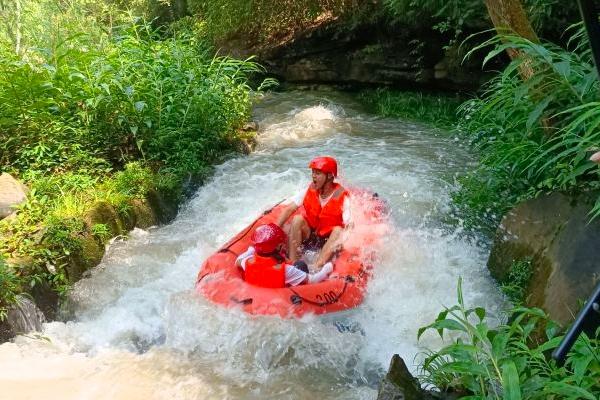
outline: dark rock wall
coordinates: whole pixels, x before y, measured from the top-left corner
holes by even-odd
[[[533,273],[528,290],[527,305],[544,308],[554,320],[564,324],[570,323],[579,308],[578,300],[585,300],[591,293],[600,278],[600,220],[590,221],[589,213],[593,205],[595,195],[573,197],[555,193],[524,202],[516,207],[504,217],[497,233],[488,263],[489,268],[493,276],[500,280],[504,280],[508,273],[513,262],[531,258]]]
[[[257,55],[259,62],[267,68],[268,73],[286,83],[303,84],[328,84],[346,86],[385,85],[411,89],[461,90],[469,91],[478,89],[491,75],[481,70],[482,53],[463,62],[464,50],[459,50],[459,44],[445,48],[450,38],[426,26],[393,26],[387,21],[372,22],[350,27],[335,21],[305,30],[284,43],[256,48],[244,48],[242,39],[221,44],[222,51],[238,57]]]

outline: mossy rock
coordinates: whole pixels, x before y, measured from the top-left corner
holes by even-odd
[[[94,204],[90,210],[86,214],[85,220],[90,230],[95,224],[102,224],[107,226],[110,230],[111,236],[116,236],[124,233],[124,229],[123,222],[119,214],[112,205],[105,201],[101,201]]]
[[[132,200],[132,210],[131,212],[134,217],[135,221],[135,226],[144,229],[155,225],[158,223],[159,219],[155,212],[148,201],[137,199]]]
[[[178,210],[178,205],[166,201],[165,198],[174,197],[167,193],[161,193],[155,190],[150,190],[146,196],[146,200],[148,203],[156,218],[156,223],[160,223],[162,224],[167,223],[176,217]]]
[[[87,232],[79,237],[81,248],[72,254],[66,267],[67,276],[70,283],[75,283],[82,277],[85,272],[99,264],[104,254],[104,244],[98,241],[91,232]]]

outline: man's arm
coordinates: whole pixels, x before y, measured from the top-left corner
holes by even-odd
[[[253,246],[249,246],[249,248],[243,253],[238,256],[235,262],[236,266],[245,270],[245,264],[246,260],[253,256],[255,254],[255,250]]]
[[[297,210],[299,206],[293,202],[292,202],[286,206],[279,217],[276,223],[280,227],[284,225],[285,223],[293,213]]]

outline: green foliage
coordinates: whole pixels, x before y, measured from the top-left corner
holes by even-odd
[[[496,46],[487,56],[486,61],[510,48],[517,49],[522,56],[511,62],[503,72],[491,81],[480,98],[467,101],[461,108],[461,129],[467,133],[473,146],[480,153],[480,164],[477,169],[462,179],[462,189],[455,197],[457,204],[466,211],[464,215],[474,215],[475,219],[468,221],[471,226],[491,230],[495,229],[500,217],[517,202],[551,191],[579,192],[600,187],[599,168],[588,160],[590,152],[600,146],[600,104],[596,100],[599,88],[597,74],[593,65],[584,32],[580,28],[574,31],[570,41],[571,51],[548,43],[540,44],[532,43],[522,38],[508,35],[497,37],[483,44]],[[535,72],[529,79],[523,79],[521,73],[524,69]],[[600,211],[600,201],[594,210],[596,216]]]
[[[261,42],[269,40],[274,41],[279,39],[286,38],[298,30],[320,22],[333,20],[351,13],[358,9],[359,5],[354,0],[307,0],[287,1],[265,0],[252,1],[218,0],[189,0],[190,6],[193,13],[197,14],[207,23],[208,29],[212,36],[218,39],[227,38],[242,33],[247,37]]]
[[[82,253],[82,237],[91,233],[104,242],[110,230],[101,224],[87,226],[86,214],[97,201],[107,202],[123,215],[131,210],[133,200],[145,197],[152,190],[166,191],[174,202],[180,200],[183,179],[192,176],[204,176],[214,163],[239,147],[239,127],[248,119],[250,107],[248,76],[263,70],[256,63],[215,56],[203,24],[186,17],[169,27],[153,26],[124,8],[142,11],[159,4],[153,0],[108,0],[100,2],[89,0],[20,0],[8,3],[0,0],[0,166],[26,182],[31,190],[13,221],[0,220],[0,254],[9,260],[17,284],[11,286],[6,295],[45,282],[61,294],[68,290],[70,278],[66,267],[75,254]]]
[[[458,123],[457,111],[462,101],[460,97],[441,94],[429,94],[421,92],[393,91],[388,89],[379,89],[362,92],[358,98],[374,112],[382,116],[400,118],[419,122],[423,122],[442,129],[451,130],[455,128]]]
[[[466,32],[493,28],[484,2],[479,0],[383,0],[383,5],[388,15],[396,22],[412,25],[416,21],[423,26],[425,21],[441,33],[451,33],[453,38],[459,37]],[[555,32],[563,32],[566,27],[579,19],[577,4],[573,2],[567,3],[557,0],[524,0],[523,5],[532,25],[536,31],[555,37],[557,36]]]
[[[475,25],[481,29],[483,21],[488,21],[488,16],[487,11],[483,2],[479,0],[452,0],[448,1],[438,0],[427,0],[423,1],[411,0],[383,0],[383,4],[388,13],[396,22],[413,25],[417,21],[427,20],[434,28],[442,33],[451,32],[454,38],[460,36],[469,25]]]
[[[127,163],[124,170],[117,172],[112,178],[112,186],[114,190],[127,196],[133,198],[143,198],[154,185],[152,181],[153,175],[149,169],[145,168],[138,162]]]
[[[111,236],[111,232],[109,227],[105,224],[97,223],[98,224],[94,224],[91,228],[91,233],[99,240],[103,243],[107,242],[108,240]]]
[[[236,140],[235,131],[248,117],[250,103],[246,81],[248,74],[261,71],[259,66],[251,61],[241,61],[210,55],[208,46],[191,34],[183,34],[162,40],[152,28],[131,18],[127,23],[113,29],[112,34],[79,32],[61,39],[60,46],[54,49],[31,49],[21,58],[6,45],[1,47],[0,76],[0,130],[6,133],[7,140],[1,143],[2,165],[20,171],[36,170],[50,173],[94,167],[102,168],[108,163],[117,167],[128,161],[140,158],[161,163],[168,168],[189,172],[202,171],[222,154],[233,149]]]
[[[530,282],[533,271],[530,258],[525,260],[514,261],[510,267],[508,275],[505,281],[501,282],[501,289],[503,292],[514,305],[519,305],[524,303],[526,290]]]
[[[12,268],[5,263],[4,259],[0,254],[0,322],[5,321],[7,314],[7,307],[15,303],[16,299],[15,300],[16,293],[20,292],[19,280]]]
[[[445,333],[452,336],[454,341],[435,352],[428,352],[422,366],[422,381],[445,391],[450,390],[457,391],[474,399],[596,399],[600,394],[600,341],[598,335],[591,339],[582,334],[569,354],[564,367],[558,367],[548,354],[559,345],[562,336],[556,336],[558,328],[542,310],[534,308],[518,308],[513,310],[509,323],[492,327],[483,308],[466,308],[462,297],[461,280],[458,281],[458,304],[441,312],[433,323],[419,330],[419,338],[426,330],[436,330],[443,339]],[[540,329],[544,331],[545,339],[538,338]]]

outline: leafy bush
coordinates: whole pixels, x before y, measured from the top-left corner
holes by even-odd
[[[211,56],[207,46],[190,35],[162,39],[147,25],[132,21],[116,30],[110,38],[105,37],[103,47],[89,48],[90,35],[80,32],[63,41],[61,55],[31,50],[30,55],[36,62],[25,62],[5,46],[0,67],[0,113],[5,117],[0,120],[0,130],[6,133],[8,139],[1,144],[3,166],[21,171],[36,170],[52,173],[104,165],[104,160],[117,167],[137,158],[160,162],[168,168],[189,172],[201,171],[216,160],[218,156],[233,149],[236,140],[235,131],[248,117],[250,103],[246,79],[249,74],[261,70],[255,63]]]
[[[110,203],[120,213],[130,212],[132,199],[144,197],[150,190],[166,190],[173,201],[179,201],[183,179],[193,175],[205,175],[213,163],[238,147],[241,136],[237,131],[250,114],[248,75],[262,70],[256,63],[217,56],[206,38],[205,26],[188,18],[168,27],[155,27],[121,8],[128,4],[142,10],[154,0],[137,0],[133,2],[78,0],[59,2],[52,0],[20,0],[16,3],[0,3],[0,162],[1,170],[8,170],[28,184],[32,191],[14,219],[0,221],[0,254],[9,260],[14,275],[2,274],[7,290],[2,295],[9,299],[18,291],[45,282],[62,294],[70,287],[66,266],[82,248],[81,238],[90,233],[104,242],[109,232],[100,224],[88,227],[83,219],[94,203],[100,201]]]
[[[573,32],[570,42],[570,51],[548,43],[536,44],[519,37],[507,35],[497,37],[483,44],[496,46],[487,56],[487,60],[509,48],[516,48],[522,56],[512,61],[501,74],[490,82],[482,97],[468,101],[461,108],[461,129],[469,135],[472,145],[480,153],[480,167],[462,179],[462,189],[454,197],[460,207],[469,210],[463,214],[476,216],[470,225],[489,230],[495,229],[500,217],[517,202],[551,191],[578,192],[600,188],[599,168],[588,160],[589,152],[600,146],[600,103],[595,99],[599,88],[597,74],[593,65],[585,33],[581,27]],[[521,75],[522,67],[535,72],[529,79],[523,79]],[[600,197],[593,214],[600,214]]]
[[[582,335],[574,345],[563,367],[559,367],[548,355],[562,341],[562,336],[556,336],[558,328],[542,310],[533,308],[518,308],[513,310],[509,323],[491,327],[483,308],[466,308],[463,299],[460,279],[458,289],[458,304],[441,312],[433,323],[419,330],[419,337],[427,330],[436,330],[443,339],[445,332],[454,334],[454,341],[438,351],[428,353],[421,367],[423,382],[446,391],[452,389],[471,399],[597,399],[600,394],[600,328],[594,339]],[[541,329],[546,339],[540,339],[538,333]]]
[[[493,28],[484,2],[479,0],[452,0],[448,1],[440,0],[383,0],[383,5],[392,20],[405,24],[414,24],[416,20],[422,25],[424,20],[442,33],[450,32],[454,38],[459,37],[467,31],[480,30],[487,27]],[[557,32],[563,32],[566,27],[579,19],[577,4],[573,2],[567,3],[557,0],[524,0],[523,5],[529,19],[536,30],[544,37],[548,34],[555,37]]]

